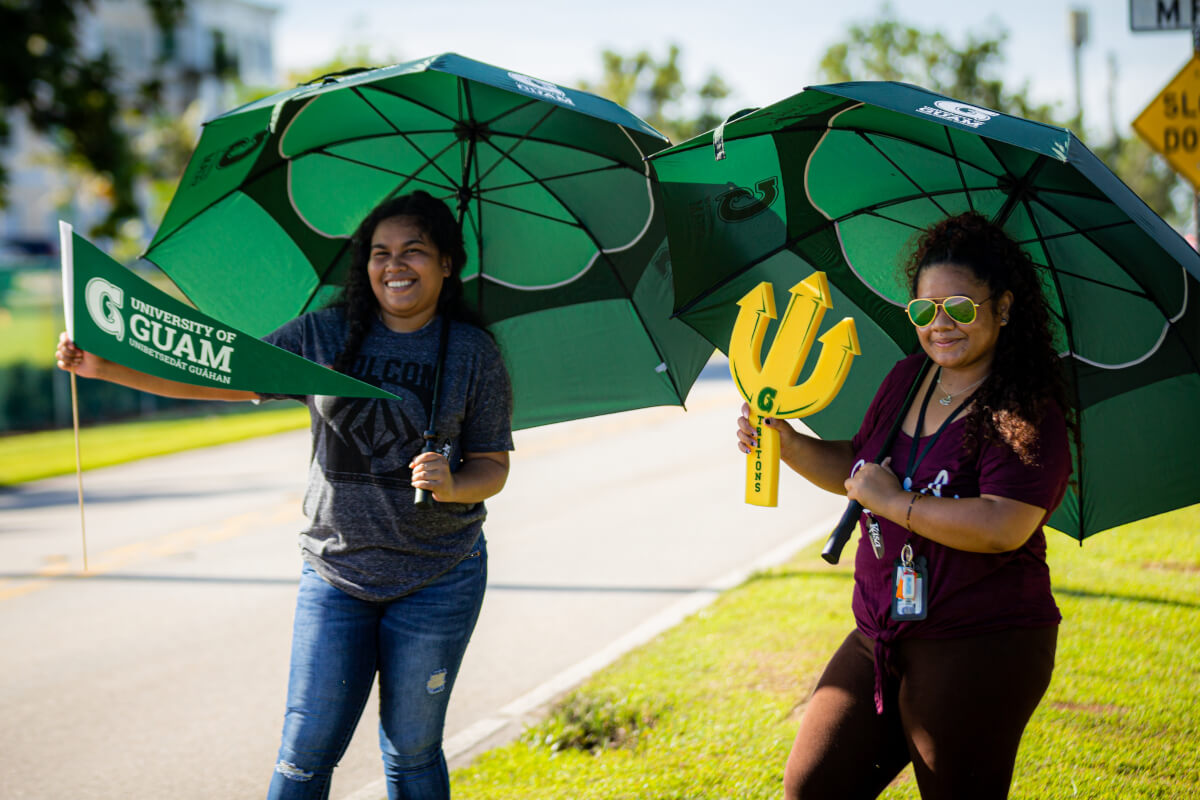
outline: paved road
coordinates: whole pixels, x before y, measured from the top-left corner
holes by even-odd
[[[308,446],[306,433],[298,432],[86,473],[89,573],[83,574],[74,478],[52,479],[0,494],[0,798],[249,798],[261,796],[273,765],[283,708],[291,614],[300,562],[295,543]],[[687,413],[677,408],[652,409],[520,432],[508,487],[489,504],[490,581],[487,598],[453,698],[446,729],[453,764],[516,733],[547,698],[707,597],[720,579],[784,549],[807,529],[822,529],[845,503],[785,474],[778,509],[750,508],[741,502],[743,462],[734,449],[731,422],[741,401],[720,371],[694,388]],[[372,702],[334,780],[334,798],[377,798],[380,777]]]

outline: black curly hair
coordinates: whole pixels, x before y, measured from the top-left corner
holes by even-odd
[[[337,371],[346,372],[353,363],[379,309],[378,301],[371,286],[367,269],[373,235],[377,226],[384,220],[400,216],[411,217],[442,254],[451,256],[450,275],[444,280],[437,303],[437,312],[486,330],[479,316],[466,305],[461,275],[467,259],[461,228],[454,215],[444,202],[421,190],[388,199],[378,205],[363,219],[351,240],[351,261],[343,287],[330,306],[342,308],[347,324],[346,340],[333,366]]]
[[[911,296],[916,296],[918,280],[924,268],[938,264],[953,264],[967,270],[990,289],[992,311],[999,297],[1009,290],[1013,297],[1007,324],[1000,329],[990,375],[974,393],[975,403],[966,418],[966,446],[976,448],[981,440],[1007,443],[1025,463],[1035,463],[1038,455],[1037,430],[1049,403],[1056,404],[1066,416],[1069,432],[1078,446],[1077,420],[1061,361],[1053,346],[1050,306],[1044,294],[1038,269],[1026,252],[996,224],[975,211],[945,218],[921,232],[904,270]]]

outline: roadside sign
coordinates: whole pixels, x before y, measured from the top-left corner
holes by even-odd
[[[1133,128],[1151,147],[1162,155],[1173,169],[1185,178],[1195,187],[1200,187],[1200,56],[1194,56],[1133,122]]]
[[[1200,8],[1200,0],[1130,0],[1130,26],[1133,31],[1191,30],[1195,18]]]

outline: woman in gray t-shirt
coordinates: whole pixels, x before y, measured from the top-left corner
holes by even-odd
[[[268,798],[327,798],[333,770],[351,739],[377,673],[380,681],[380,742],[391,798],[448,798],[448,774],[441,743],[449,695],[480,609],[486,582],[485,500],[502,490],[510,466],[512,401],[510,384],[499,350],[464,305],[461,274],[466,258],[461,231],[447,205],[420,191],[384,202],[366,217],[353,238],[351,269],[340,297],[327,309],[302,315],[265,338],[268,342],[398,395],[400,401],[319,396],[299,397],[311,410],[313,449],[304,508],[310,523],[299,539],[304,560],[294,624],[287,704],[281,745]],[[255,393],[194,386],[147,375],[79,350],[63,334],[57,353],[60,368],[176,398],[259,401]],[[439,386],[433,447],[424,447],[435,385]],[[416,490],[428,492],[436,502],[429,508],[414,505]]]

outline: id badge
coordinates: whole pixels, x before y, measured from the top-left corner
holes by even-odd
[[[902,621],[923,620],[926,616],[927,610],[928,573],[925,556],[919,556],[913,561],[910,546],[906,544],[901,558],[895,560],[891,613],[891,619]]]

